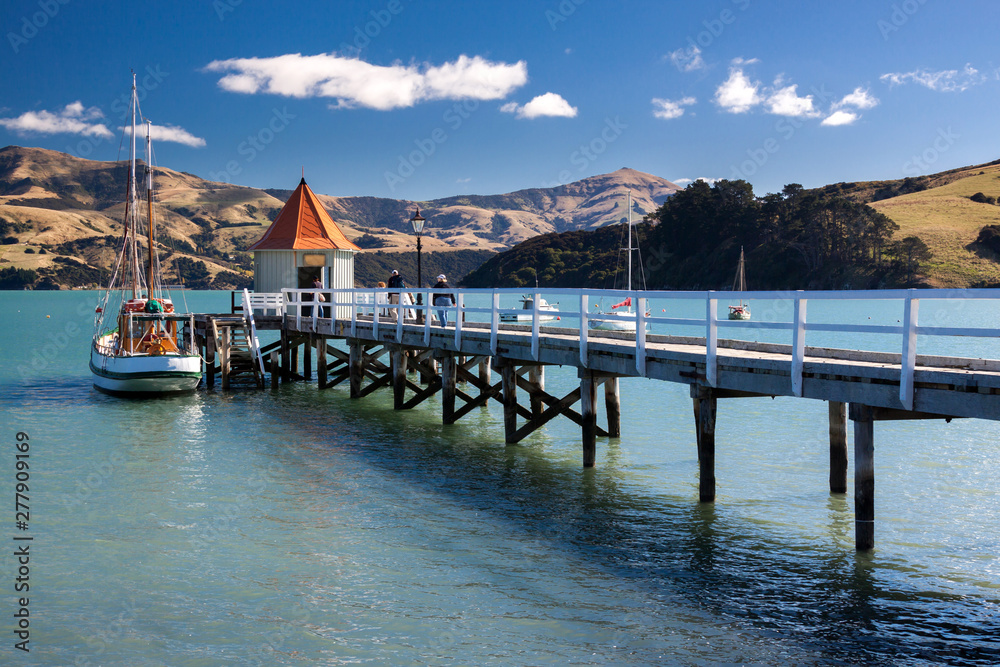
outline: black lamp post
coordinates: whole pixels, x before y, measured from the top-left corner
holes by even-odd
[[[418,289],[422,289],[421,260],[421,237],[426,220],[420,214],[418,206],[416,212],[410,220],[413,230],[417,238],[417,261],[418,265],[417,284]],[[424,314],[422,310],[418,309],[418,322],[422,323],[424,319]],[[417,305],[423,305],[422,293],[417,293]]]

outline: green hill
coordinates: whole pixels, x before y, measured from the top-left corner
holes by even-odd
[[[955,178],[946,184],[872,203],[872,207],[891,218],[900,227],[897,236],[918,236],[926,243],[933,255],[924,268],[929,283],[936,287],[966,287],[974,285],[1000,284],[1000,256],[976,241],[984,226],[1000,224],[1000,205],[973,201],[971,197],[982,192],[986,198],[1000,199],[1000,164],[994,163],[956,171]]]

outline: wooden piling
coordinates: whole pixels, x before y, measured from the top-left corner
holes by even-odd
[[[229,390],[230,370],[231,370],[230,363],[230,333],[231,331],[229,327],[223,327],[221,333],[221,351],[220,362],[221,370],[222,390]]]
[[[700,460],[701,451],[700,447],[701,439],[700,410],[700,402],[698,396],[693,396],[692,400],[694,420],[694,425],[696,444],[698,448],[698,455]]]
[[[543,365],[535,365],[529,368],[529,382],[536,388],[542,391],[545,389],[545,370]],[[538,418],[541,414],[544,408],[539,394],[535,392],[531,392],[529,397],[530,409],[533,418]]]
[[[302,345],[303,353],[303,375],[306,381],[311,380],[312,372],[312,349],[315,342],[315,337],[313,334],[309,334],[307,341]]]
[[[282,329],[281,334],[280,354],[281,358],[281,381],[286,384],[290,379],[290,354],[289,337],[287,329]]]
[[[270,354],[269,365],[270,368],[271,390],[277,390],[279,386],[280,374],[280,367],[278,357],[278,350],[272,350]]]
[[[582,370],[580,374],[580,392],[582,427],[582,443],[583,467],[590,468],[595,466],[596,460],[597,412],[596,408],[597,400],[596,384],[592,371]]]
[[[394,346],[391,350],[391,363],[394,409],[399,410],[404,410],[405,400],[407,357],[403,348],[399,346]]]
[[[455,411],[457,384],[457,367],[458,361],[454,355],[446,354],[441,359],[442,404],[442,416],[444,424],[451,424],[455,422]]]
[[[211,326],[212,320],[210,319],[206,324],[206,340],[205,363],[205,375],[206,387],[210,389],[214,388],[215,384],[215,370],[216,352],[218,344],[213,331],[213,327]]]
[[[363,366],[364,347],[362,343],[356,339],[351,339],[348,344],[349,348],[349,372],[350,394],[350,398],[357,398],[361,397],[362,381],[364,375]]]
[[[489,357],[484,357],[482,361],[478,365],[478,374],[481,386],[489,386],[491,384],[491,363]],[[484,389],[480,389],[480,395],[481,397],[486,390]]]
[[[621,406],[619,380],[618,376],[611,376],[604,379],[606,411],[607,416],[609,437],[620,438],[621,434]]]
[[[517,402],[516,389],[517,383],[516,370],[514,364],[508,360],[498,358],[494,365],[499,368],[501,374],[504,410],[505,443],[511,444],[516,442],[517,422]]]
[[[830,453],[830,476],[829,481],[831,493],[846,493],[847,489],[848,463],[847,424],[847,405],[842,402],[831,401],[828,403],[829,421]]]
[[[851,403],[850,408],[850,417],[854,424],[855,478],[855,510],[856,550],[865,551],[874,549],[874,494],[875,490],[874,467],[874,419],[872,407]]]
[[[290,377],[297,376],[299,373],[299,352],[300,344],[297,343],[290,346]]]
[[[317,374],[318,388],[322,389],[326,388],[327,382],[327,367],[326,338],[323,336],[314,336],[314,342],[316,353],[316,370]]]
[[[715,430],[717,399],[709,388],[703,388],[698,399],[699,436],[698,440],[699,476],[699,498],[701,502],[714,502],[716,497],[715,460]]]

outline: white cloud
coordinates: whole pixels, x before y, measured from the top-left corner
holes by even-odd
[[[970,64],[966,64],[962,70],[946,70],[934,72],[926,69],[922,69],[906,73],[889,73],[881,75],[880,80],[887,83],[891,86],[902,85],[909,82],[916,83],[938,92],[960,92],[984,82],[988,78]]]
[[[655,108],[653,112],[654,117],[665,120],[681,117],[685,111],[684,107],[695,104],[697,100],[693,97],[685,97],[676,101],[659,98],[653,98],[652,102]]]
[[[822,121],[820,125],[827,126],[837,126],[853,124],[860,116],[853,112],[841,110],[833,112],[833,113]]]
[[[674,179],[671,181],[676,185],[685,186],[691,183],[698,181],[703,181],[710,185],[714,185],[716,182],[724,180],[720,178],[700,177],[697,178],[693,179],[688,178]]]
[[[854,91],[843,98],[837,103],[832,106],[835,110],[847,106],[851,106],[860,109],[869,109],[879,105],[879,100],[870,94],[868,90],[857,87]]]
[[[514,102],[508,102],[500,107],[500,111],[507,113],[516,113],[517,117],[531,119],[539,117],[566,117],[571,118],[577,115],[578,109],[572,106],[564,99],[556,93],[549,92],[534,98],[526,104],[521,106]]]
[[[205,140],[193,135],[179,126],[167,125],[158,125],[152,124],[150,127],[150,137],[153,142],[171,142],[178,143],[192,147],[202,147],[206,145]],[[145,129],[141,126],[137,128],[137,137],[145,138]],[[130,133],[131,127],[120,127],[119,130]]]
[[[729,78],[717,88],[714,101],[725,110],[731,113],[744,113],[762,101],[759,92],[760,84],[750,80],[739,66],[743,64],[749,64],[756,61],[745,61],[740,58],[733,60],[734,66],[729,69]]]
[[[706,65],[701,56],[701,50],[695,44],[686,49],[682,48],[671,52],[668,56],[673,65],[679,70],[683,72],[690,72],[706,68]]]
[[[527,65],[523,60],[513,64],[491,62],[479,56],[469,57],[463,54],[455,61],[437,66],[394,63],[389,66],[374,65],[360,60],[331,53],[314,55],[290,54],[268,58],[246,58],[214,61],[205,66],[207,71],[227,73],[217,82],[224,90],[249,94],[266,93],[298,98],[321,97],[335,98],[337,107],[363,107],[385,110],[412,106],[423,101],[443,99],[471,99],[484,100],[501,99],[527,82]]]
[[[58,134],[62,133],[107,138],[112,138],[113,134],[104,124],[88,122],[103,117],[103,113],[96,107],[85,108],[81,102],[77,101],[69,104],[61,110],[54,113],[45,110],[26,112],[15,118],[0,119],[0,125],[19,134]]]
[[[462,178],[456,179],[456,183],[462,184],[470,182],[473,179],[470,177],[465,177],[467,178]]]
[[[797,85],[793,84],[776,90],[769,94],[767,100],[768,111],[773,114],[792,117],[814,118],[822,114],[814,108],[812,94],[801,98],[797,94]]]

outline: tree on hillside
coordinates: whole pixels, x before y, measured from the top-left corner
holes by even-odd
[[[907,282],[912,282],[920,269],[920,264],[931,259],[933,255],[926,244],[918,236],[909,236],[894,244],[894,253],[902,263],[906,272]]]

